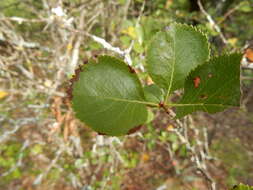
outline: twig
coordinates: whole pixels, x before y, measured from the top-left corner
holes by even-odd
[[[242,6],[242,3],[239,3],[238,5],[231,9],[227,12],[225,14],[221,20],[217,23],[218,25],[225,21],[227,18],[228,17],[232,14],[238,9]]]
[[[84,38],[80,35],[78,35],[76,43],[74,45],[72,56],[72,58],[70,64],[70,73],[73,74],[78,63],[79,57],[79,50],[81,43],[83,39]],[[80,17],[80,20],[78,28],[81,29],[84,27],[84,20],[86,11],[84,10],[83,10]]]
[[[56,156],[55,157],[43,173],[38,175],[35,180],[34,179],[33,185],[39,185],[42,181],[43,179],[56,164],[60,157],[63,152],[64,149],[62,147],[56,152]]]
[[[67,28],[71,31],[78,33],[83,34],[89,37],[96,42],[102,45],[104,48],[117,54],[124,58],[124,59],[128,65],[132,65],[132,60],[128,49],[124,50],[122,50],[118,47],[115,47],[113,46],[108,42],[104,39],[95,35],[90,34],[85,31],[82,31],[77,29],[73,29]]]
[[[196,139],[197,141],[197,146],[203,147],[199,150],[199,153],[197,152],[196,147],[191,145],[188,139],[188,135],[185,131],[187,128],[187,123],[182,123],[179,119],[180,125],[184,128],[175,128],[170,131],[174,132],[177,135],[182,144],[183,144],[187,147],[185,148],[190,151],[192,155],[192,161],[195,165],[197,170],[200,171],[204,178],[207,182],[209,184],[210,190],[216,190],[216,184],[215,182],[207,170],[207,167],[205,161],[206,160],[210,158],[210,156],[206,154],[208,154],[208,145],[207,143],[208,141],[207,134],[204,134],[205,141],[207,141],[203,143],[203,142]],[[197,134],[199,133],[197,129],[193,126],[192,128],[195,132]],[[192,121],[190,117],[189,118],[189,122],[191,123]],[[183,129],[182,133],[181,131],[180,133],[179,129]],[[206,150],[206,153],[202,150]],[[204,147],[201,146],[204,144]],[[184,135],[180,134],[183,133]]]
[[[27,22],[28,23],[44,23],[49,21],[49,19],[45,18],[47,19],[28,19],[20,17],[12,16],[14,17],[8,17],[0,18],[0,21],[7,21],[5,20],[17,22],[20,24]]]
[[[206,181],[208,181],[210,185],[211,188],[209,189],[214,190],[216,189],[216,184],[215,183],[209,174],[210,173],[208,173],[204,170],[201,168],[197,168],[197,170],[201,172],[201,174],[205,177]]]
[[[21,127],[21,125],[15,125],[14,129],[10,131],[6,131],[3,135],[0,136],[0,143],[1,143],[6,140],[9,136],[16,133]]]
[[[251,89],[248,93],[246,97],[245,97],[243,101],[243,105],[245,105],[252,99],[253,95],[253,88],[251,88]]]
[[[110,51],[112,51],[124,57],[125,57],[126,52],[122,50],[118,47],[115,47],[113,46],[108,42],[102,38],[99,37],[94,35],[85,33],[85,34],[91,38],[95,41],[102,45],[104,48]],[[80,32],[79,30],[78,32]]]
[[[127,18],[128,10],[130,6],[131,2],[131,0],[127,0],[126,4],[124,8],[123,20],[126,20]]]
[[[114,52],[124,58],[124,60],[128,65],[132,65],[132,61],[131,56],[130,54],[134,44],[134,40],[133,40],[128,48],[124,50],[122,50],[118,47],[115,47],[113,46],[108,42],[104,39],[100,37],[90,34],[84,31],[82,31],[78,29],[73,29],[67,28],[70,30],[76,32],[81,33],[89,37],[95,41],[100,44],[106,49],[110,51]],[[140,14],[137,20],[136,25],[136,27],[139,23],[145,7],[145,1],[144,1],[141,9]],[[131,0],[129,0],[128,2],[130,5]]]
[[[241,76],[241,79],[244,80],[253,80],[253,77],[251,77]]]
[[[5,133],[0,136],[0,143],[4,142],[6,140],[12,135],[16,133],[22,126],[30,122],[35,122],[33,123],[37,122],[37,119],[35,118],[21,118],[23,119],[15,120],[15,121],[11,119],[8,120],[10,121],[8,122],[13,123],[11,124],[15,126],[13,130],[8,131],[4,132]]]
[[[55,51],[51,49],[51,48],[43,46],[36,42],[27,42],[23,40],[15,41],[11,41],[1,38],[0,39],[1,41],[6,42],[13,45],[20,47],[22,47],[34,49],[40,49],[44,51],[50,52],[54,52]]]
[[[219,33],[220,37],[222,40],[224,44],[228,44],[228,42],[224,35],[223,34],[220,28],[213,19],[207,12],[204,8],[201,2],[201,0],[198,0],[198,4],[201,11],[206,17],[209,22],[214,29]]]
[[[243,65],[242,68],[243,69],[253,70],[253,64],[248,64],[250,65]]]

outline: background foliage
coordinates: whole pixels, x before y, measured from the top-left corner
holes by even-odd
[[[252,67],[244,57],[241,74],[243,95],[241,109],[230,109],[222,113],[211,115],[200,113],[178,120],[173,120],[161,111],[148,112],[149,122],[137,132],[127,137],[114,138],[98,135],[75,119],[66,96],[68,82],[78,65],[97,54],[110,54],[118,56],[115,52],[107,50],[102,44],[94,39],[94,35],[123,50],[132,47],[130,54],[131,60],[143,83],[151,85],[151,79],[141,72],[146,64],[145,59],[148,44],[155,34],[173,22],[177,22],[191,24],[206,32],[211,43],[211,55],[220,55],[226,52],[243,52],[246,47],[251,47],[253,32],[253,0],[202,1],[201,6],[195,0],[156,0],[113,0],[109,1],[97,0],[51,0],[5,0],[0,2],[0,189],[87,189],[91,190],[98,189],[148,190],[159,189],[187,189],[192,190],[212,189],[211,185],[215,183],[217,189],[228,189],[241,182],[253,186],[252,136],[253,132],[253,98]],[[175,100],[179,98],[181,91],[172,95]],[[201,169],[211,176],[205,176],[197,169]],[[200,166],[196,165],[196,158],[200,158]]]

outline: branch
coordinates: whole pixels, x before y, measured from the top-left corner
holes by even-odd
[[[128,10],[130,6],[131,2],[131,0],[127,0],[127,3],[126,1],[124,9],[123,13],[124,11],[123,18],[122,20],[126,20],[127,18]]]
[[[60,157],[63,152],[63,148],[62,147],[56,152],[56,156],[55,157],[46,169],[44,173],[38,175],[35,180],[34,179],[33,185],[39,185],[42,181],[45,176],[47,176],[47,175],[51,169],[55,166]]]
[[[72,54],[72,58],[70,64],[70,73],[72,73],[73,74],[78,63],[79,57],[79,50],[81,43],[83,39],[83,37],[79,35],[77,38],[77,40],[75,44],[74,45],[73,53]],[[83,10],[80,17],[80,20],[78,28],[81,29],[84,27],[84,20],[86,11]]]
[[[184,144],[185,145],[187,150],[191,152],[192,156],[192,162],[195,164],[197,171],[200,171],[204,178],[206,180],[210,187],[210,190],[216,190],[216,184],[215,182],[207,170],[207,166],[206,165],[205,160],[210,159],[210,156],[205,154],[208,154],[208,141],[206,131],[204,131],[204,137],[207,142],[203,142],[198,139],[196,139],[197,141],[197,145],[201,147],[201,151],[200,149],[198,154],[196,147],[191,145],[188,139],[187,128],[189,126],[185,126],[188,125],[184,122],[183,124],[179,119],[178,121],[184,127],[179,129],[183,129],[184,135],[182,135],[178,128],[175,128],[170,131],[174,132],[177,135],[182,144]],[[194,130],[195,134],[199,134],[198,130],[193,125],[192,129]],[[193,120],[189,117],[188,116],[190,124],[192,121]],[[206,153],[202,150],[205,149],[206,151]]]
[[[243,69],[253,70],[253,64],[248,64],[250,65],[243,65],[242,68]]]
[[[50,52],[54,52],[54,50],[53,50],[48,47],[43,46],[36,42],[29,42],[25,41],[22,39],[18,41],[13,41],[7,40],[4,38],[0,38],[0,41],[7,42],[9,44],[16,45],[14,46],[29,48],[34,49],[38,48],[36,49],[40,49],[44,51]]]
[[[87,34],[86,32],[86,35],[93,39],[95,41],[100,44],[106,49],[114,52],[120,55],[121,56],[125,56],[125,54],[126,52],[122,50],[118,47],[115,47],[113,46],[108,42],[102,38],[99,37],[91,34]]]
[[[21,125],[15,125],[14,129],[9,131],[7,131],[1,136],[0,137],[0,143],[4,142],[7,138],[8,140],[9,135],[10,137],[11,135],[16,133],[21,127]]]
[[[219,33],[220,37],[225,45],[229,43],[228,42],[227,40],[221,31],[220,27],[219,27],[213,19],[210,14],[208,14],[206,10],[204,8],[201,2],[201,0],[198,0],[198,4],[201,11],[206,17],[209,22],[214,29]]]
[[[0,136],[0,144],[6,140],[13,134],[14,134],[23,126],[30,122],[34,123],[32,122],[37,123],[38,121],[38,119],[34,118],[24,118],[16,120],[9,119],[9,122],[13,124],[11,125],[14,125],[15,126],[13,130],[11,130],[4,132],[4,134]]]
[[[48,22],[49,20],[48,18],[44,19],[28,19],[20,17],[12,16],[14,17],[4,17],[0,18],[0,21],[7,21],[5,20],[11,21],[18,22],[18,24],[27,23],[25,22],[30,23],[41,23]]]
[[[85,35],[89,37],[96,42],[102,45],[104,48],[117,54],[124,58],[124,60],[128,65],[132,65],[132,60],[130,56],[130,53],[128,49],[124,50],[122,50],[118,47],[115,47],[113,46],[108,42],[104,39],[100,37],[93,35],[85,31],[80,30],[76,29],[74,29],[66,28],[69,30],[73,32],[74,32]]]
[[[220,24],[226,20],[227,18],[227,17],[231,16],[234,12],[242,6],[242,3],[239,3],[238,5],[231,9],[226,13],[225,14],[222,19],[217,23]]]

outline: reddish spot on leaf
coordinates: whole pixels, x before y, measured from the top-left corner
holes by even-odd
[[[128,67],[130,71],[130,73],[135,73],[137,72],[133,69],[135,68],[132,68],[129,64]]]
[[[107,134],[103,133],[98,132],[98,135],[105,135]]]
[[[200,77],[195,77],[193,81],[194,83],[194,87],[197,88],[199,87],[201,81]]]
[[[129,130],[127,134],[130,135],[128,134],[132,134],[141,129],[142,125],[140,125],[136,127]]]
[[[199,98],[203,99],[207,99],[208,97],[208,96],[203,94],[199,96],[201,97]]]

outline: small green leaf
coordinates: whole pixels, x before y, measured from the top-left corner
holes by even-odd
[[[164,97],[164,93],[163,90],[156,85],[154,84],[150,84],[152,85],[145,86],[144,89],[144,94],[146,101],[150,102],[157,103],[157,104],[163,101]]]
[[[133,47],[134,51],[138,53],[142,53],[144,50],[144,49],[139,42],[135,42]]]
[[[135,29],[136,31],[138,42],[141,46],[142,45],[144,38],[144,34],[143,27],[137,22]]]
[[[153,111],[148,109],[148,114],[146,124],[147,124],[153,121],[155,117],[154,113],[152,112]]]
[[[249,1],[245,1],[241,2],[239,7],[238,10],[243,12],[248,13],[252,11],[252,3],[248,2]]]
[[[239,54],[232,54],[218,57],[211,60],[205,64],[200,66],[190,74],[185,83],[184,95],[179,103],[173,106],[178,106],[177,111],[177,117],[182,117],[186,115],[199,110],[204,111],[209,113],[213,113],[221,111],[229,107],[240,106],[240,61],[243,55]]]
[[[107,135],[116,136],[127,134],[129,130],[146,122],[147,118],[147,109],[145,103],[143,89],[136,73],[131,72],[127,65],[120,60],[109,56],[100,56],[98,59],[98,63],[89,63],[84,66],[78,81],[73,84],[73,95],[72,104],[77,118],[78,118],[96,131]]]
[[[251,186],[240,184],[239,185],[235,185],[231,190],[253,190],[253,187]]]
[[[30,150],[31,154],[33,155],[37,155],[43,152],[43,146],[39,144],[35,144]]]
[[[166,100],[168,95],[175,90],[183,87],[185,79],[190,72],[199,65],[204,63],[209,57],[209,45],[206,36],[199,31],[193,27],[181,24],[172,24],[167,31],[163,32],[158,32],[150,44],[147,51],[147,69],[151,77],[155,83],[166,90]]]

